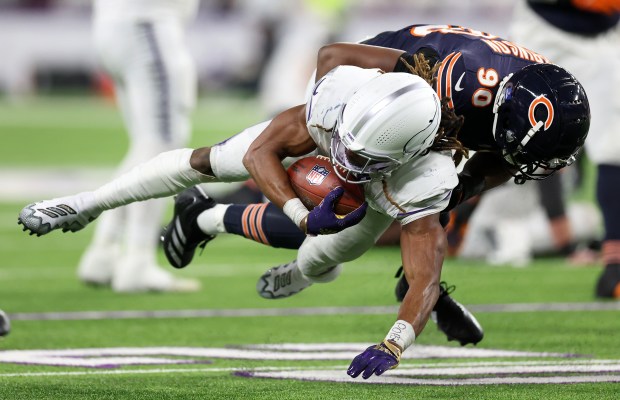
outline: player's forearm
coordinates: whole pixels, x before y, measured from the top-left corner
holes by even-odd
[[[351,65],[363,68],[378,68],[386,72],[393,71],[395,65],[399,58],[403,54],[402,50],[393,49],[354,43],[336,43],[324,46],[318,52],[317,69],[317,81],[332,69],[340,65]]]
[[[439,295],[439,283],[443,261],[447,245],[444,231],[436,216],[430,216],[426,219],[431,219],[431,223],[423,223],[419,229],[408,229],[409,224],[404,226],[401,236],[401,247],[404,272],[409,285],[409,289],[399,309],[398,319],[410,322],[417,336],[422,332],[428,320]]]
[[[282,165],[282,160],[287,157],[294,157],[307,154],[316,148],[316,144],[312,140],[305,125],[305,107],[299,106],[282,113],[275,117],[248,149],[243,159],[244,165],[263,193],[272,203],[281,208],[291,199],[298,199],[290,184],[287,173]],[[292,218],[299,227],[301,221],[300,218]],[[300,207],[298,209],[307,213],[307,209]],[[291,217],[290,213],[286,214]]]
[[[252,176],[264,195],[273,203],[280,208],[283,208],[284,204],[289,200],[297,197],[289,183],[285,170],[282,167],[281,163],[275,163],[267,160],[263,160],[262,167],[258,167],[259,170],[263,168],[272,170],[268,173],[258,173],[257,169],[253,169],[251,172]]]
[[[282,165],[280,157],[275,153],[268,151],[262,151],[262,149],[258,149],[252,152],[248,151],[248,155],[244,159],[244,164],[250,174],[264,195],[273,203],[280,208],[284,207],[285,202],[297,196],[296,195],[289,182],[287,174]]]
[[[287,174],[282,165],[280,159],[272,154],[261,154],[260,152],[244,161],[247,169],[262,192],[272,203],[281,208],[285,215],[290,218],[293,223],[300,228],[303,232],[307,232],[307,218],[309,211],[303,204],[292,188]]]

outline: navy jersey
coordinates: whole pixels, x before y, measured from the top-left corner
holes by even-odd
[[[442,64],[437,74],[436,90],[440,98],[447,97],[451,99],[450,105],[455,109],[455,113],[464,117],[464,124],[458,136],[459,140],[471,150],[497,150],[492,131],[494,118],[492,108],[499,84],[505,76],[533,63],[549,62],[545,57],[494,35],[459,26],[449,25],[412,25],[397,31],[384,32],[362,43],[366,44],[399,49],[413,54],[422,48],[429,48],[438,53]]]

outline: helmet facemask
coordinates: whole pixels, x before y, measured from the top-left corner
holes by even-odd
[[[330,153],[331,151],[331,159],[336,173],[343,181],[355,184],[360,184],[368,182],[373,179],[376,179],[388,176],[396,168],[401,165],[400,161],[390,157],[380,157],[369,155],[362,151],[357,152],[349,148],[344,144],[339,135],[337,128],[332,135]]]

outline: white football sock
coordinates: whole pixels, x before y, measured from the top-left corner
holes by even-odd
[[[224,225],[224,215],[230,204],[217,204],[212,208],[204,211],[198,216],[197,221],[198,226],[202,232],[208,235],[215,235],[227,232]]]
[[[205,182],[216,181],[216,178],[202,174],[191,167],[190,160],[193,149],[179,149],[162,153],[151,159],[138,165],[129,171],[94,191],[95,200],[100,210],[107,210],[135,202],[155,198],[170,196],[179,192],[186,188]]]

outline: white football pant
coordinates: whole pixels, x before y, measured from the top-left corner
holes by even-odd
[[[129,137],[129,150],[117,172],[121,174],[137,164],[150,159],[161,152],[185,146],[190,136],[190,117],[195,105],[197,79],[194,64],[185,41],[184,20],[173,14],[160,13],[156,18],[152,17],[142,20],[138,18],[123,18],[121,12],[118,18],[95,16],[94,25],[94,38],[101,64],[114,81],[118,104],[121,111]],[[99,219],[93,243],[113,243],[123,239],[126,249],[141,249],[154,255],[160,231],[166,201],[157,199],[135,204],[105,213]],[[101,1],[99,7],[105,7],[107,2]]]

